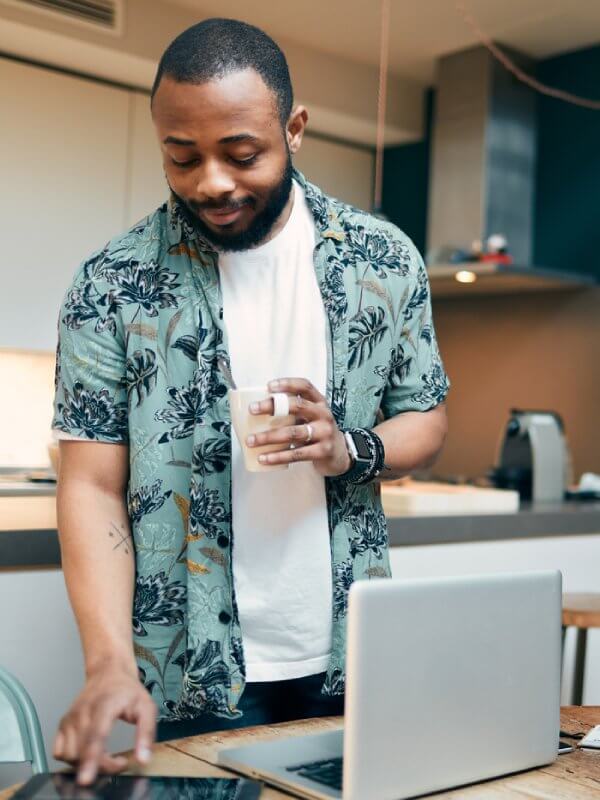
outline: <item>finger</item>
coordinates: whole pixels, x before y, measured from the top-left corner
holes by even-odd
[[[325,443],[320,443],[307,446],[259,455],[258,458],[259,462],[265,464],[286,464],[304,461],[317,461],[328,457],[331,453],[332,448],[325,447]]]
[[[73,724],[69,724],[63,729],[64,739],[63,754],[62,759],[67,762],[72,763],[77,762],[79,758],[79,739],[76,728]]]
[[[135,756],[139,763],[146,764],[151,760],[152,750],[152,746],[156,737],[156,721],[157,713],[155,703],[149,699],[138,702],[136,709],[137,713],[137,725],[135,747]]]
[[[119,715],[121,709],[115,705],[99,704],[96,712],[93,716],[93,724],[89,726],[89,732],[81,747],[80,761],[78,773],[78,782],[83,785],[93,782],[98,772],[100,762],[106,750],[106,741],[114,722]]]
[[[302,378],[281,378],[270,382],[268,386],[269,391],[274,392],[281,392],[298,395],[314,403],[322,403],[325,399],[312,383],[306,379]]]
[[[99,768],[102,773],[111,774],[116,774],[123,771],[129,767],[129,760],[126,756],[104,753],[100,760]]]
[[[315,403],[306,399],[301,396],[288,396],[289,406],[289,415],[299,417],[305,420],[327,419],[332,418],[330,410],[325,405]],[[274,415],[274,402],[272,398],[266,398],[265,400],[253,402],[249,407],[250,413],[256,415],[266,414],[270,415]]]
[[[63,753],[65,742],[65,737],[62,731],[60,729],[56,734],[53,746],[53,756],[55,759],[62,760],[63,758]]]
[[[332,434],[332,426],[328,423],[317,421],[313,421],[310,425],[310,430],[308,424],[304,423],[300,425],[289,426],[285,426],[271,430],[249,435],[246,440],[249,447],[254,447],[275,444],[293,443],[299,447],[306,445],[310,442],[314,443]]]

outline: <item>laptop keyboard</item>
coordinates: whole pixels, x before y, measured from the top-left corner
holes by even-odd
[[[337,757],[321,760],[286,768],[289,772],[294,772],[301,776],[336,789],[342,790],[342,777],[343,757]]]

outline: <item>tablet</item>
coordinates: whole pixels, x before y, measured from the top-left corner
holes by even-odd
[[[245,779],[174,777],[137,776],[118,775],[114,776],[101,776],[91,786],[79,786],[76,782],[74,774],[58,773],[54,774],[44,773],[33,777],[13,795],[13,800],[258,800],[261,790],[261,783]]]

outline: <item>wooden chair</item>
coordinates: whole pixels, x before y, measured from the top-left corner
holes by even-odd
[[[600,594],[592,593],[583,593],[579,594],[563,594],[562,624],[563,640],[563,652],[566,629],[570,627],[576,628],[575,660],[571,699],[571,705],[582,705],[588,628],[600,628]]]

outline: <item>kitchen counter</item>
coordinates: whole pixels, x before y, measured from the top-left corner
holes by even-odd
[[[524,504],[517,513],[393,517],[388,520],[390,547],[399,547],[551,537],[563,537],[593,534],[600,535],[600,502],[566,502],[553,505],[536,506]],[[0,496],[0,569],[13,569],[39,567],[60,567],[60,556],[53,496]]]
[[[581,502],[571,501],[555,504],[535,505],[523,502],[516,513],[494,514],[393,517],[388,519],[389,545],[394,547],[490,541],[591,534],[600,534],[600,502]]]

